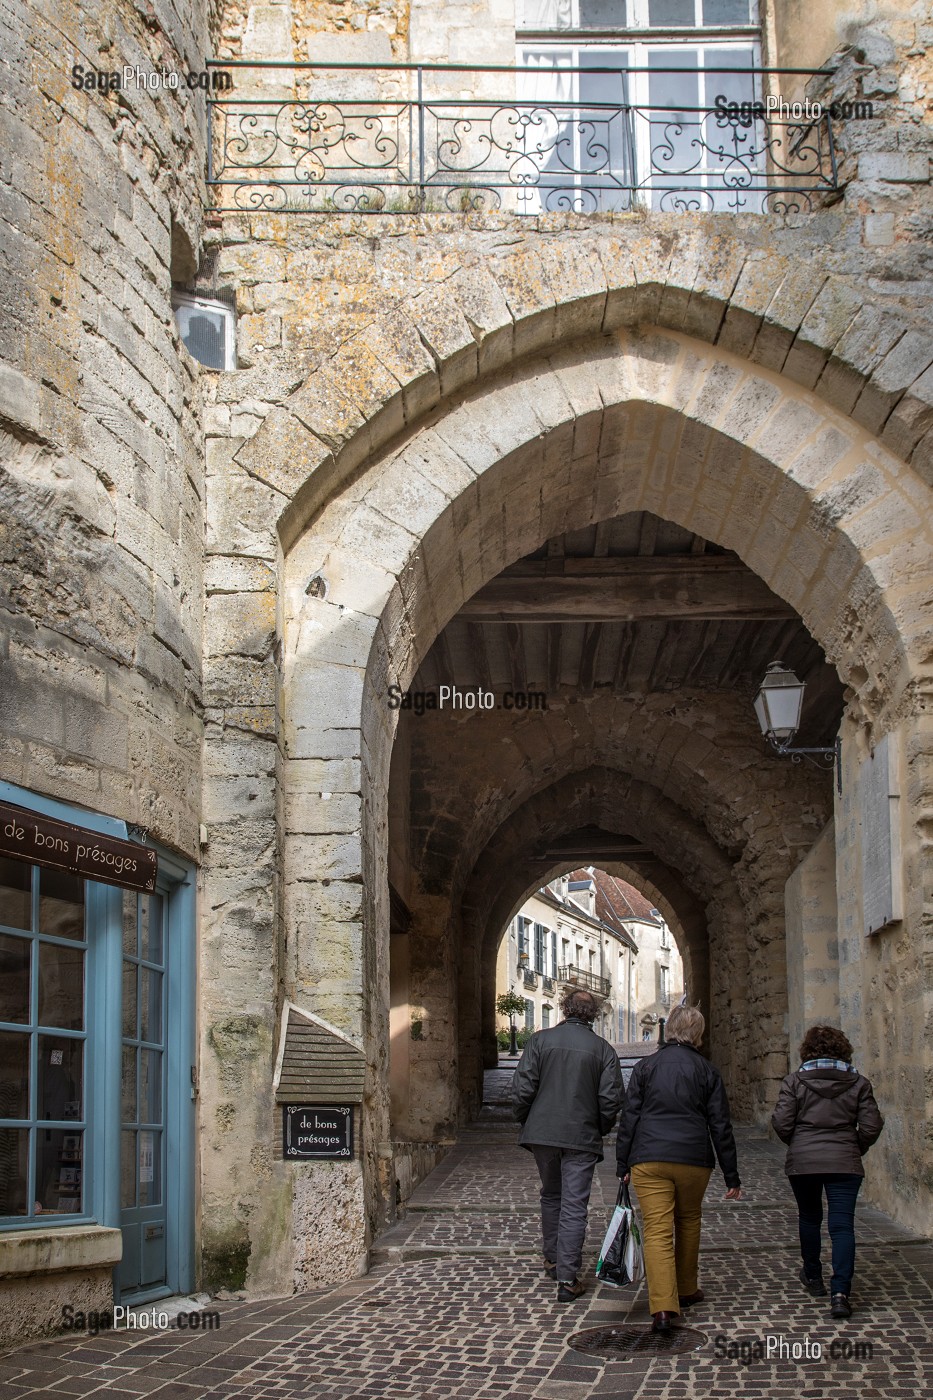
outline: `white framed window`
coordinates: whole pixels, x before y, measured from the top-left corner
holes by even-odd
[[[172,297],[176,320],[182,340],[191,355],[206,368],[214,370],[231,370],[236,368],[235,327],[235,316],[233,307],[223,300],[174,290]]]
[[[517,40],[518,100],[536,105],[523,113],[527,124],[521,205],[527,213],[568,207],[583,213],[631,209],[633,188],[649,206],[666,210],[737,210],[756,213],[762,206],[757,176],[764,171],[757,124],[723,126],[716,105],[762,101],[761,83],[755,72],[761,60],[756,0],[627,0],[524,0]]]

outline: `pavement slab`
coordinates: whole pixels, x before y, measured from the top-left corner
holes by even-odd
[[[595,1328],[649,1327],[646,1290],[615,1290],[594,1283],[577,1303],[562,1306],[540,1266],[536,1169],[504,1107],[511,1070],[490,1075],[484,1112],[415,1193],[404,1218],[376,1242],[370,1274],[332,1289],[275,1300],[216,1301],[221,1326],[211,1332],[124,1332],[52,1339],[0,1357],[0,1395],[5,1400],[99,1396],[115,1400],[310,1400],[514,1400],[799,1400],[915,1400],[933,1394],[933,1246],[869,1206],[857,1212],[858,1259],[851,1320],[834,1323],[824,1299],[810,1299],[797,1280],[796,1212],[783,1172],[783,1151],[755,1129],[737,1131],[745,1197],[726,1203],[721,1178],[715,1173],[706,1200],[700,1279],[708,1300],[684,1314],[681,1324],[697,1334],[693,1351],[597,1356],[570,1346],[576,1334]],[[617,1190],[610,1145],[594,1181],[585,1268],[589,1279]]]

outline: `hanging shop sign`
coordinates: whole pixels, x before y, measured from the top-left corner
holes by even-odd
[[[351,1106],[309,1105],[283,1105],[283,1155],[286,1160],[345,1160],[353,1157],[353,1110]]]
[[[156,851],[139,844],[89,831],[83,828],[39,815],[27,809],[0,802],[0,854],[34,864],[71,873],[91,880],[147,893],[154,892],[158,868]]]

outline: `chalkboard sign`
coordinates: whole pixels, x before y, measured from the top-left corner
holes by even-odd
[[[345,1160],[353,1157],[353,1110],[351,1106],[307,1105],[285,1105],[283,1112],[283,1153],[286,1160]]]

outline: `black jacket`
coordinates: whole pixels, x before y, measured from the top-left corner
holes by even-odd
[[[669,1041],[636,1065],[629,1083],[617,1134],[617,1175],[624,1176],[633,1165],[655,1161],[713,1167],[717,1158],[728,1188],[740,1186],[736,1148],[724,1086],[718,1070],[690,1045]]]
[[[513,1078],[512,1095],[515,1116],[523,1126],[519,1141],[524,1146],[545,1145],[592,1152],[603,1158],[602,1137],[611,1131],[621,1106],[623,1087],[618,1057],[612,1046],[581,1019],[568,1019],[555,1027],[535,1033],[527,1043]]]
[[[775,1132],[788,1146],[785,1169],[786,1175],[836,1173],[850,1173],[865,1176],[861,1158],[879,1137],[884,1124],[869,1081],[855,1070],[821,1067],[793,1072],[785,1077],[772,1119]]]

